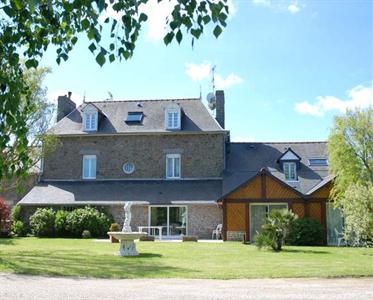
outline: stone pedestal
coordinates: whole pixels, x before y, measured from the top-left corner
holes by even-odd
[[[134,241],[132,240],[121,240],[120,246],[118,254],[121,256],[137,256],[138,254],[137,250],[136,249],[136,245]]]

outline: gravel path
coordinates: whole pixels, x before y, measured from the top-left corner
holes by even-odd
[[[8,274],[0,274],[0,300],[17,299],[62,299],[66,300],[73,299],[129,299],[133,300],[144,299],[158,300],[191,299],[215,300],[220,299],[248,300],[253,299],[267,300],[304,299],[330,300],[335,299],[342,300],[346,299],[363,300],[373,299],[373,278],[351,279],[263,279],[241,280],[196,280],[174,279],[139,279],[129,280],[62,278],[18,275]]]

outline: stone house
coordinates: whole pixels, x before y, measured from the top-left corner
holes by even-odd
[[[218,224],[223,224],[223,238],[227,240],[247,239],[253,241],[265,216],[271,209],[285,207],[294,211],[302,217],[309,216],[318,219],[326,229],[325,242],[334,239],[333,230],[341,224],[341,216],[327,204],[332,178],[328,172],[326,142],[286,143],[231,143],[229,137],[229,131],[224,128],[225,104],[224,91],[217,91],[215,95],[216,119],[211,115],[200,99],[143,100],[87,102],[77,107],[71,99],[71,95],[58,97],[58,121],[52,132],[60,138],[59,148],[44,159],[43,168],[39,182],[19,203],[30,211],[40,206],[69,207],[89,205],[106,207],[118,223],[123,223],[123,205],[125,201],[133,201],[132,212],[132,229],[142,226],[152,234],[157,234],[156,229],[161,230],[164,237],[175,238],[185,235],[195,235],[201,238],[209,238]]]

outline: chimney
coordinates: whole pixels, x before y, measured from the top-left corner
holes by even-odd
[[[224,91],[222,90],[217,90],[215,95],[216,97],[216,117],[215,117],[217,121],[224,130],[225,126],[225,100]]]
[[[68,92],[68,95],[60,96],[58,97],[57,116],[57,122],[59,121],[74,110],[76,108],[76,104],[71,100],[71,92]]]

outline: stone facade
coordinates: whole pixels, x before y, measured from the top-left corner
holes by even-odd
[[[227,231],[227,240],[230,241],[243,241],[246,233],[243,231]]]
[[[105,136],[60,137],[60,147],[45,159],[44,166],[43,179],[78,180],[82,179],[82,157],[86,154],[95,154],[97,158],[97,179],[158,179],[165,178],[166,166],[166,153],[181,153],[181,178],[220,177],[224,167],[224,134],[166,134],[164,135],[129,135]],[[122,167],[125,162],[132,162],[135,166],[135,172],[127,176],[123,171]]]
[[[197,236],[201,239],[211,239],[212,232],[218,224],[223,224],[223,210],[217,204],[213,205],[207,205],[199,204],[201,205],[194,204],[196,205],[188,205],[188,235]]]
[[[133,205],[131,208],[132,219],[131,220],[131,225],[132,231],[138,231],[138,226],[147,226],[148,224],[148,206],[144,205]],[[116,223],[118,223],[120,227],[121,230],[124,222],[125,216],[123,205],[113,205],[108,207],[107,206],[107,211],[112,215]]]

